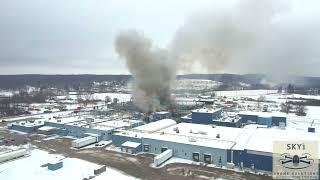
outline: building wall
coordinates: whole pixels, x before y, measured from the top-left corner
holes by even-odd
[[[27,133],[32,133],[36,132],[38,128],[42,127],[44,125],[34,126],[26,126],[14,124],[12,124],[11,129]]]
[[[272,125],[272,118],[270,117],[258,117],[258,121],[257,124],[261,125],[265,125],[269,127],[273,126]]]
[[[255,124],[258,120],[258,116],[256,115],[252,115],[240,114],[238,115],[242,118],[242,122],[244,123],[248,123],[248,121],[255,122]]]
[[[142,143],[142,139],[140,138],[135,137],[131,137],[124,135],[112,135],[112,142],[115,146],[119,147],[124,143],[127,141],[135,142],[140,143]]]
[[[59,162],[58,162],[54,164],[48,163],[48,169],[54,171],[59,169],[63,167],[63,162],[61,161]]]
[[[68,125],[64,125],[65,130],[66,128],[67,134],[67,135],[72,136],[79,138],[81,138],[87,136],[85,133],[90,133],[99,135],[102,138],[98,140],[110,140],[112,136],[112,131],[114,130],[101,130],[88,128],[76,126]]]
[[[212,123],[213,118],[213,114],[211,113],[206,113],[196,112],[192,112],[192,123],[201,124],[208,124]]]
[[[141,144],[136,148],[134,148],[125,146],[121,146],[122,150],[123,149],[125,148],[127,153],[129,148],[133,154],[135,154],[142,151],[142,145]]]
[[[184,159],[193,160],[193,153],[199,152],[200,156],[200,162],[204,162],[204,154],[211,154],[211,163],[214,164],[219,165],[219,160],[221,157],[221,165],[226,165],[227,161],[227,150],[218,149],[200,146],[197,146],[188,144],[184,144],[166,141],[143,138],[142,141],[143,142],[142,147],[142,149],[144,145],[149,145],[149,152],[155,154],[160,154],[161,152],[161,148],[165,147],[173,150],[173,156],[176,157],[182,158]]]
[[[280,122],[284,122],[286,126],[287,122],[287,118],[285,117],[280,117],[272,116],[272,125],[276,126],[280,126],[279,125]]]
[[[228,162],[231,162],[231,152],[233,153],[233,163],[240,168],[241,164],[246,168],[251,168],[252,166],[253,165],[255,169],[267,171],[272,171],[272,156],[262,155],[246,153],[248,152],[246,150],[242,151],[234,150],[232,152],[231,150],[229,155],[228,153]]]
[[[162,113],[157,113],[156,111],[153,115],[154,120],[159,121],[157,120],[167,119],[171,118],[171,113],[170,112],[161,114]]]

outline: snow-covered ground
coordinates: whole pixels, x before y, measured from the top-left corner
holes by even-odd
[[[234,91],[215,91],[217,96],[221,96],[234,97],[241,97],[239,96],[248,97],[253,97],[257,96],[270,94],[275,93],[278,91],[276,90],[238,90]]]
[[[6,91],[0,90],[0,96],[5,96],[6,97],[13,96],[14,92],[10,91]]]
[[[23,180],[21,179],[30,180],[81,180],[85,178],[89,178],[90,176],[94,176],[94,170],[100,166],[96,164],[82,160],[73,158],[65,158],[60,155],[49,154],[48,152],[37,149],[31,150],[31,155],[27,157],[18,159],[1,164],[0,165],[0,179],[3,180]],[[137,179],[112,168],[107,168],[106,172],[105,172],[100,175],[93,178],[94,180],[111,179],[117,178],[118,179]],[[48,170],[46,166],[40,167],[43,165],[47,164],[49,160],[56,157],[63,159],[63,167],[55,171]]]
[[[182,80],[177,80],[175,84],[176,85],[175,89],[177,90],[188,89],[193,90],[197,90],[210,89],[215,88],[221,85],[223,83],[216,81],[209,80],[191,79],[180,79]]]
[[[105,98],[105,97],[109,96],[111,99],[112,101],[115,97],[116,98],[120,101],[118,102],[125,102],[130,101],[131,97],[131,94],[119,93],[94,93],[93,95],[92,93],[92,98],[96,100],[103,100],[104,102]],[[76,100],[77,99],[77,95],[74,95],[72,94],[67,97],[73,100]],[[57,96],[58,99],[64,99],[68,96]]]
[[[57,111],[59,112],[55,112],[44,114],[27,115],[16,117],[8,118],[4,118],[5,121],[12,121],[21,120],[29,118],[37,118],[46,119],[46,120],[50,118],[53,118],[53,116],[64,116],[72,112],[73,111]]]

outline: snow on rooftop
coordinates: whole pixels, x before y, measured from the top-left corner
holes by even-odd
[[[104,126],[100,125],[94,125],[90,128],[94,129],[106,131],[110,131],[114,129],[113,127]],[[89,128],[89,124],[88,126],[85,127],[88,128]]]
[[[200,137],[193,137],[177,134],[169,134],[163,133],[165,134],[157,133],[153,133],[143,138],[162,140],[163,141],[175,142],[178,143],[195,145],[198,146],[202,146],[215,148],[220,149],[230,149],[234,144],[234,142],[230,141],[216,139],[212,139]]]
[[[134,128],[134,130],[137,130],[147,132],[151,132],[149,133],[153,132],[158,131],[160,130],[176,124],[176,121],[171,119],[164,119],[162,120],[161,120],[147,124]]]
[[[201,109],[194,110],[191,112],[195,112],[196,114],[196,112],[205,113],[214,113],[222,109],[211,109],[203,108]]]
[[[140,143],[135,142],[127,141],[126,142],[122,144],[122,146],[134,148],[136,148],[142,144]]]
[[[320,149],[320,135],[316,133],[310,133],[306,131],[299,131],[291,129],[281,130],[282,129],[268,128],[257,128],[256,130],[248,140],[248,142],[246,146],[246,149],[250,150],[266,152],[272,152],[273,150],[273,142],[278,141],[293,141],[297,140],[308,141],[317,141]]]
[[[94,176],[94,169],[99,168],[101,165],[96,164],[82,160],[74,158],[64,158],[63,156],[59,156],[59,158],[54,158],[58,155],[50,154],[45,151],[37,149],[31,150],[31,156],[21,158],[1,164],[0,165],[0,179],[7,180],[23,180],[21,179],[30,180],[28,179],[37,180],[55,180],[59,179],[64,180],[64,179],[77,180],[81,180],[90,176]],[[113,169],[107,167],[106,172],[96,177],[92,180],[105,179],[112,179],[115,177],[122,179],[135,179],[132,177],[124,174],[120,171]],[[63,166],[61,169],[54,171],[48,170],[47,166],[43,167],[40,167],[52,161],[53,158],[58,160],[63,159]]]
[[[199,124],[187,123],[180,123],[176,125],[175,126],[169,127],[161,131],[162,132],[166,134],[177,134],[174,129],[178,128],[179,132],[179,135],[193,137],[197,137],[209,139],[217,139],[229,141],[234,141],[241,132],[243,130],[239,128],[235,128],[220,126],[215,126]],[[215,138],[219,134],[220,138]]]
[[[155,112],[155,114],[163,115],[171,113],[167,111],[158,111],[160,112]]]
[[[273,116],[280,117],[287,117],[287,114],[282,112],[266,112],[250,111],[241,111],[237,114],[248,115],[254,115],[262,117],[269,117]]]
[[[57,129],[54,127],[48,126],[44,126],[39,128],[38,129],[38,130],[43,131],[49,131],[53,129]]]
[[[71,123],[77,121],[84,120],[83,118],[76,116],[69,116],[71,117],[56,118],[58,119],[53,118],[49,120],[46,121],[51,122],[62,124]]]
[[[187,144],[191,144],[195,145],[215,148],[224,149],[229,149],[235,144],[234,140],[236,139],[238,135],[241,131],[241,129],[237,128],[222,127],[222,126],[213,127],[209,125],[205,125],[188,123],[181,123],[174,126],[169,127],[165,129],[152,134],[148,134],[145,138],[155,139],[180,143]],[[176,132],[178,128],[179,133]]]
[[[142,122],[138,120],[110,120],[112,121],[107,121],[99,123],[97,124],[101,125],[113,127],[118,128],[125,127],[129,127],[134,124],[137,123]]]

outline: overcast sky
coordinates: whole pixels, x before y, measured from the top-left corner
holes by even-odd
[[[120,31],[126,29],[136,29],[144,32],[146,36],[151,38],[157,46],[165,47],[169,44],[178,28],[193,14],[200,11],[204,11],[232,4],[236,0],[153,0],[55,0],[0,0],[0,74],[107,74],[127,74],[128,72],[123,61],[118,58],[113,46],[115,35]],[[291,7],[279,18],[282,25],[291,28],[299,28],[299,32],[314,26],[319,30],[320,14],[320,0],[287,0]],[[306,67],[310,67],[310,73],[303,73],[307,75],[315,75],[320,76],[320,59],[316,58],[303,60]],[[240,69],[231,69],[225,68],[223,72],[236,73],[251,73],[255,70],[245,72]],[[319,34],[312,31],[314,33],[312,37],[319,38]],[[316,44],[319,49],[320,44]]]

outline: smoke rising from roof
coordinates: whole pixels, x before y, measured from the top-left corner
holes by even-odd
[[[309,64],[302,59],[319,59],[320,55],[317,46],[320,42],[319,36],[315,36],[316,31],[320,26],[316,24],[315,28],[307,29],[311,33],[306,35],[306,31],[302,31],[301,27],[283,26],[286,12],[290,11],[290,7],[284,1],[270,0],[259,1],[255,0],[242,0],[231,6],[222,8],[216,7],[212,10],[204,12],[198,12],[192,15],[177,31],[172,41],[166,50],[152,50],[151,41],[136,32],[120,33],[116,40],[116,48],[118,53],[125,58],[129,69],[135,78],[136,90],[133,94],[138,94],[139,98],[144,97],[144,103],[139,103],[144,108],[146,103],[148,107],[154,107],[153,99],[156,99],[158,104],[165,104],[170,98],[171,87],[176,73],[212,73],[223,72],[227,69],[236,72],[252,72],[252,68],[257,72],[271,74],[274,79],[282,79],[291,74],[302,73],[308,71]]]
[[[163,109],[165,105],[166,106],[170,105],[171,101],[171,87],[176,75],[175,66],[171,60],[170,62],[169,55],[167,50],[156,48],[158,47],[153,47],[151,41],[143,36],[144,35],[135,31],[126,31],[119,33],[115,41],[115,47],[118,54],[126,60],[126,64],[130,72],[134,76],[133,89],[133,99],[135,104],[142,110],[146,112]]]

